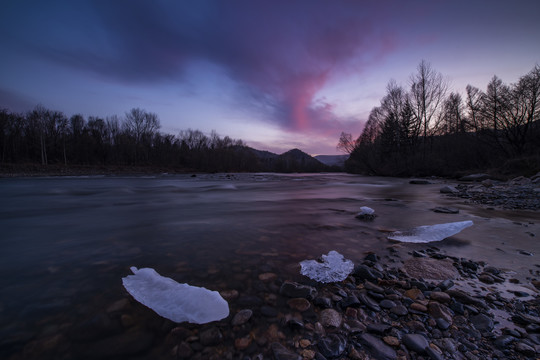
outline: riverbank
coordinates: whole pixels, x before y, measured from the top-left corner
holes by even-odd
[[[168,173],[171,174],[184,174],[194,172],[193,169],[178,167],[142,166],[107,166],[61,165],[57,164],[53,165],[25,164],[4,164],[0,166],[0,178],[32,177],[53,176],[94,176],[137,175],[148,175]]]
[[[176,324],[159,316],[136,301],[125,292],[125,296],[113,302],[89,319],[55,328],[36,336],[11,355],[9,359],[87,358],[190,359],[274,359],[278,360],[327,359],[534,359],[540,351],[540,319],[537,287],[540,283],[535,279],[529,284],[520,284],[511,274],[483,263],[452,257],[432,246],[413,251],[403,258],[395,248],[403,245],[392,245],[380,255],[369,254],[344,281],[325,285],[304,277],[282,278],[277,270],[263,264],[248,275],[253,283],[250,292],[229,288],[219,291],[229,304],[230,314],[226,319],[204,325]],[[13,336],[4,336],[3,347],[15,340]],[[537,277],[539,271],[531,269]]]

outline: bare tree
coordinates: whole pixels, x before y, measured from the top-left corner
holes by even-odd
[[[352,138],[352,134],[343,132],[341,132],[341,133],[338,144],[337,143],[336,149],[345,153],[350,154],[354,151],[356,144],[356,143]]]
[[[411,98],[412,108],[415,116],[421,124],[421,130],[423,135],[424,149],[424,155],[425,157],[426,143],[432,122],[436,119],[441,110],[441,106],[446,94],[448,86],[441,73],[434,70],[428,62],[422,60],[417,69],[417,73],[412,75],[410,79],[411,85]]]
[[[125,125],[128,131],[131,135],[135,137],[137,143],[141,143],[142,139],[146,137],[152,136],[160,127],[160,123],[157,114],[153,113],[146,112],[145,110],[138,108],[134,108],[125,114]]]

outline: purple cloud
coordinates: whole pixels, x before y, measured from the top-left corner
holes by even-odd
[[[189,63],[205,60],[220,66],[230,78],[244,88],[252,101],[267,112],[266,117],[289,129],[302,130],[317,128],[336,129],[342,125],[334,113],[332,104],[317,101],[316,95],[332,77],[342,75],[352,69],[359,70],[379,59],[393,49],[394,43],[390,35],[377,28],[377,10],[362,2],[268,1],[208,1],[187,2],[107,1],[90,2],[84,5],[84,13],[72,5],[65,8],[59,5],[48,11],[49,15],[62,24],[62,19],[71,18],[76,19],[42,40],[38,34],[32,47],[49,59],[126,83],[158,83],[164,81],[181,81]]]

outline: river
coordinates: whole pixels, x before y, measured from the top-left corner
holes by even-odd
[[[426,245],[412,244],[398,245],[386,239],[387,231],[448,222],[472,220],[475,224],[449,239],[433,244],[450,256],[464,257],[514,271],[515,277],[525,280],[537,263],[540,252],[538,212],[490,210],[439,193],[443,179],[428,185],[409,185],[409,179],[368,177],[345,174],[235,174],[171,175],[164,174],[155,176],[57,177],[0,179],[0,355],[25,354],[32,358],[28,343],[51,334],[67,334],[77,328],[77,324],[93,317],[117,301],[128,297],[120,279],[130,273],[129,266],[151,267],[177,281],[221,291],[233,289],[247,293],[253,292],[258,274],[271,271],[284,279],[299,279],[298,262],[304,259],[313,259],[334,249],[355,262],[360,262],[369,251],[384,255],[392,245],[405,257],[410,250],[426,248]],[[362,205],[374,208],[378,216],[372,221],[361,221],[354,217]],[[436,206],[451,206],[460,209],[460,214],[442,214],[431,211]]]

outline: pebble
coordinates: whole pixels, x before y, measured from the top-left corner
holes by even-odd
[[[399,339],[393,336],[385,336],[384,338],[383,336],[383,341],[387,344],[391,346],[397,347],[400,346],[401,343],[400,343]]]
[[[408,311],[406,307],[402,305],[398,305],[390,309],[391,313],[395,314],[399,316],[404,316],[408,314]]]
[[[372,335],[368,334],[362,334],[359,338],[359,340],[375,358],[383,360],[392,360],[397,359],[397,354],[395,350],[386,344],[378,338]]]
[[[337,310],[331,309],[326,309],[322,310],[319,316],[319,320],[321,324],[325,327],[331,327],[338,328],[341,326],[342,318],[341,314],[336,311]]]
[[[242,325],[249,321],[250,318],[252,317],[253,311],[249,309],[244,309],[237,312],[230,323],[234,326]]]
[[[323,338],[318,341],[317,346],[322,355],[328,358],[334,358],[338,357],[345,351],[347,344],[346,339],[339,335],[335,334],[329,334],[328,336]]]
[[[295,298],[299,297],[304,298],[311,300],[316,297],[317,293],[316,289],[310,286],[300,284],[295,282],[289,281],[285,281],[282,285],[280,289],[280,294],[288,297]]]
[[[444,292],[440,292],[434,291],[430,293],[430,299],[437,302],[445,304],[450,303],[451,299],[450,295]]]
[[[302,312],[306,311],[311,308],[311,304],[307,299],[303,298],[294,298],[289,300],[288,299],[287,303],[291,309],[293,309]]]
[[[215,345],[219,344],[222,340],[223,336],[220,330],[216,327],[212,327],[200,333],[200,341],[203,346],[208,346]]]
[[[423,335],[419,334],[405,334],[402,339],[403,344],[409,349],[418,353],[421,354],[425,353],[425,349],[430,346],[427,340]]]
[[[409,306],[410,310],[412,310],[420,312],[424,312],[424,313],[428,311],[428,308],[425,306],[419,303],[413,303]]]
[[[263,281],[264,282],[268,282],[273,281],[277,279],[277,275],[274,273],[269,272],[267,273],[263,273],[258,275],[259,280]]]
[[[302,360],[301,356],[289,350],[285,347],[279,343],[272,343],[271,348],[273,353],[276,360]]]

